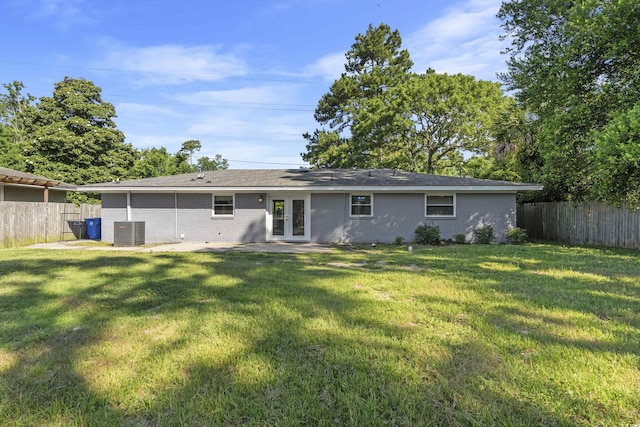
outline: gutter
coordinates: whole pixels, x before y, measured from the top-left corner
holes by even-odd
[[[543,189],[543,185],[531,184],[524,185],[484,186],[301,186],[279,187],[216,187],[212,186],[182,187],[170,186],[166,187],[106,186],[81,186],[76,189],[79,191],[105,193],[122,193],[126,192],[149,193],[206,193],[217,192],[240,193],[269,192],[341,192],[359,191],[378,192],[449,192],[509,193],[521,191],[538,191]]]

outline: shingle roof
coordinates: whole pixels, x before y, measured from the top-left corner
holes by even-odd
[[[44,177],[3,167],[0,167],[0,183],[15,184],[29,185],[47,187],[57,187],[54,189],[75,190],[75,186],[56,180]]]
[[[141,179],[81,186],[79,190],[92,191],[113,191],[117,189],[209,189],[250,189],[254,188],[267,189],[288,188],[292,189],[313,188],[330,188],[334,189],[359,187],[386,188],[403,187],[491,187],[495,189],[503,188],[511,191],[537,189],[542,188],[536,185],[493,180],[424,174],[386,169],[289,169],[285,170],[265,169],[231,169]]]

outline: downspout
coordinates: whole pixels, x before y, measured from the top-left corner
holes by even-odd
[[[4,184],[0,184],[0,202],[4,201],[5,197],[5,188]]]
[[[43,201],[44,203],[48,203],[49,199],[49,190],[47,186],[44,187]]]
[[[129,192],[126,193],[127,197],[126,216],[126,221],[132,221],[131,204],[131,193]]]
[[[178,238],[178,209],[177,196],[177,192],[174,192],[174,196],[175,224],[175,236],[174,238],[177,242]]]

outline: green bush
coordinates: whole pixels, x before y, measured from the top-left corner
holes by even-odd
[[[453,242],[457,244],[465,244],[466,242],[466,238],[465,234],[459,233],[454,235],[453,236]]]
[[[420,244],[439,245],[441,240],[440,235],[440,231],[438,226],[429,225],[421,225],[416,228],[415,232],[416,242]]]
[[[484,227],[479,227],[474,230],[475,241],[480,244],[488,244],[492,243],[495,239],[494,228],[491,226],[482,226]]]
[[[402,236],[396,236],[395,240],[395,244],[399,246],[403,244],[404,240]]]
[[[528,238],[527,234],[527,230],[518,227],[514,227],[509,229],[506,233],[506,237],[507,241],[511,244],[518,245],[526,243]]]

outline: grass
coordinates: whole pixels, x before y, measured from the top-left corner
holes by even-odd
[[[623,425],[640,422],[640,265],[637,251],[539,245],[519,246],[461,246],[418,248],[412,252],[397,246],[343,249],[333,254],[209,254],[15,250],[0,250],[0,425],[121,425],[125,426],[200,425]]]

